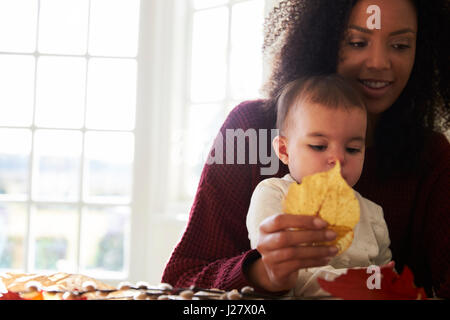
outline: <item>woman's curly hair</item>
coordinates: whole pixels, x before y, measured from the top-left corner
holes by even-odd
[[[411,0],[415,6],[418,19],[418,27],[415,63],[409,80],[401,95],[393,105],[381,115],[375,130],[375,146],[377,157],[377,170],[380,177],[386,177],[395,173],[416,172],[426,161],[424,150],[428,136],[434,131],[444,132],[450,129],[450,95],[449,80],[450,48],[448,41],[450,19],[449,0]],[[300,77],[336,73],[337,68],[339,48],[342,41],[351,11],[357,0],[282,0],[270,13],[266,19],[265,25],[264,54],[272,56],[271,64],[272,70],[270,77],[263,88],[268,98],[266,105],[268,112],[276,112],[274,106],[275,98],[285,84]]]

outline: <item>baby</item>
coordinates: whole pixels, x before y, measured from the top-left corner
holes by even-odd
[[[268,217],[282,212],[282,202],[286,195],[290,184],[294,182],[301,183],[303,177],[333,168],[338,159],[341,165],[341,174],[350,187],[354,187],[361,175],[364,161],[367,114],[364,101],[351,85],[338,75],[327,75],[295,80],[287,85],[280,94],[277,101],[277,126],[280,134],[273,140],[273,147],[279,159],[288,166],[290,173],[282,178],[269,178],[258,184],[253,193],[247,217],[247,227],[252,248],[256,248],[259,235],[259,224]],[[300,269],[297,284],[292,293],[296,296],[308,296],[327,295],[320,288],[316,280],[318,276],[331,279],[353,267],[366,267],[370,265],[383,265],[391,261],[390,241],[387,226],[380,206],[365,198],[355,191],[360,207],[360,220],[354,230],[354,240],[348,249],[331,260],[328,266],[304,269]]]

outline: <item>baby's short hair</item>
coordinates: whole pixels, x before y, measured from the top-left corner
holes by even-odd
[[[362,96],[350,83],[341,76],[336,74],[322,75],[300,78],[290,82],[282,89],[276,99],[277,116],[276,127],[282,132],[286,127],[286,119],[290,111],[296,102],[307,102],[320,105],[331,108],[359,108],[366,111],[366,106]]]

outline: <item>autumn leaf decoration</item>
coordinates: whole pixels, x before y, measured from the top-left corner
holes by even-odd
[[[27,297],[25,297],[15,292],[9,291],[3,294],[0,294],[0,300],[44,300],[44,298],[42,292],[37,292],[30,296],[31,295],[27,295]]]
[[[1,294],[0,295],[0,300],[25,300],[19,294],[14,292],[8,291],[8,292]]]
[[[5,293],[0,293],[0,301],[3,300],[64,300],[62,299],[55,299],[49,298],[49,293],[46,292],[42,290],[41,291],[32,293],[20,293],[9,291]],[[71,300],[87,300],[87,298],[82,296],[78,296],[80,297],[71,297],[70,301]]]
[[[399,275],[391,268],[379,268],[379,281],[378,286],[370,285],[372,275],[367,268],[357,269],[349,269],[346,274],[340,276],[331,281],[319,278],[318,281],[322,289],[330,293],[332,296],[346,300],[426,300],[427,297],[423,288],[417,288],[414,284],[414,279],[413,274],[409,268],[405,266],[402,273]]]

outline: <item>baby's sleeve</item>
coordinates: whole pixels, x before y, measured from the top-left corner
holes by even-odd
[[[246,224],[248,232],[248,236],[251,244],[251,248],[255,250],[259,237],[259,226],[263,220],[271,216],[282,213],[282,202],[285,196],[284,183],[281,179],[275,178],[269,178],[258,184],[252,195],[250,204],[246,220]]]
[[[383,211],[381,207],[377,205],[377,212],[375,216],[376,218],[373,225],[373,229],[378,243],[379,249],[379,254],[375,260],[375,264],[380,266],[386,264],[392,260],[392,254],[390,248],[390,240],[388,228],[384,216]]]

